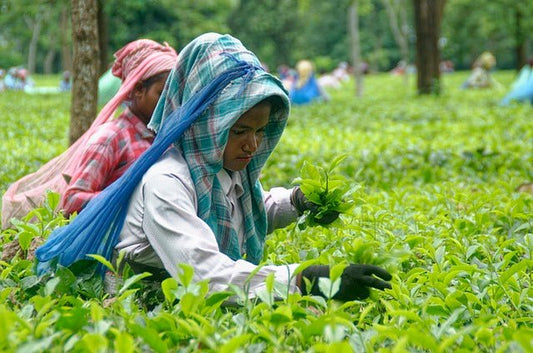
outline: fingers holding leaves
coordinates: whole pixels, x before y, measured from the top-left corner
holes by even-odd
[[[318,224],[322,225],[326,225],[330,224],[336,220],[339,217],[340,213],[336,211],[329,211],[322,213],[317,213],[319,214],[315,215],[315,220]]]
[[[391,285],[388,281],[392,278],[391,274],[381,267],[373,265],[357,264],[352,264],[343,269],[341,278],[340,288],[333,298],[338,300],[347,301],[357,299],[366,299],[370,294],[370,289],[373,288],[381,290],[390,289]],[[302,272],[302,276],[306,278],[313,284],[309,293],[311,294],[324,296],[326,294],[321,292],[318,282],[320,277],[330,277],[330,270],[329,266],[323,265],[311,265]],[[308,293],[305,287],[301,288],[303,293],[306,294]]]
[[[357,291],[358,287],[373,288],[381,290],[390,289],[391,285],[388,281],[392,278],[391,274],[381,267],[373,265],[357,264],[350,264],[345,270],[343,274],[343,281],[350,285],[352,290]]]
[[[333,223],[339,216],[341,213],[334,209],[330,209],[331,205],[320,205],[314,202],[309,200],[305,195],[299,186],[296,186],[291,194],[291,203],[296,209],[300,215],[309,212],[314,223],[322,225],[327,225]]]
[[[353,207],[353,201],[346,201],[345,196],[351,189],[350,185],[342,175],[333,173],[333,171],[346,156],[345,154],[334,159],[327,168],[317,166],[304,162],[301,171],[301,177],[294,181],[300,185],[295,187],[291,196],[291,202],[298,211],[300,215],[304,215],[303,222],[299,222],[302,228],[308,225],[312,226],[317,224],[322,225],[327,225],[332,223],[338,218],[340,213],[344,213]]]
[[[372,276],[365,276],[361,278],[361,283],[365,285],[366,287],[370,287],[375,288],[381,290],[390,289],[392,288],[390,283],[388,282]]]
[[[360,265],[363,266],[363,273],[368,276],[370,276],[374,275],[386,281],[390,281],[392,279],[392,275],[387,271],[381,267],[374,265]]]

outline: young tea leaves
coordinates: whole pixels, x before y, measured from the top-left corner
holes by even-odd
[[[298,184],[307,199],[317,205],[316,210],[307,212],[304,216],[304,221],[299,223],[301,226],[313,226],[317,224],[321,224],[320,220],[333,212],[338,213],[345,213],[350,210],[354,203],[353,200],[346,199],[351,186],[344,176],[334,173],[335,168],[346,158],[346,155],[342,155],[335,158],[327,167],[318,166],[305,161],[301,169],[299,178],[295,179],[293,183]]]

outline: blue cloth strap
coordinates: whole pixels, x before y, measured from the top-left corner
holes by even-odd
[[[56,259],[61,266],[68,266],[79,260],[86,259],[88,254],[98,254],[110,260],[115,246],[118,242],[128,207],[130,196],[144,174],[160,157],[206,109],[216,98],[221,91],[233,80],[239,77],[247,76],[258,68],[240,59],[237,65],[218,76],[172,113],[163,123],[151,147],[140,156],[123,175],[89,202],[80,214],[68,225],[55,229],[44,244],[36,250],[36,257],[39,262],[36,271],[40,274],[50,271],[51,261]],[[104,273],[105,268],[99,265],[100,274]]]

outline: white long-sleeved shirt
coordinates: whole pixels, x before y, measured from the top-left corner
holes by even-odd
[[[243,288],[246,280],[257,266],[245,260],[233,260],[219,250],[215,235],[207,224],[197,216],[197,203],[195,186],[184,158],[176,148],[170,148],[162,158],[147,171],[131,197],[128,211],[116,250],[124,250],[126,259],[142,264],[159,268],[165,268],[172,276],[176,276],[179,264],[189,264],[195,269],[194,280],[209,279],[210,291],[225,290],[230,283]],[[290,190],[282,188],[274,188],[264,195],[269,227],[269,232],[276,228],[283,227],[294,221],[298,213],[290,203]],[[242,194],[242,187],[237,173],[232,173],[233,177],[223,170],[218,176],[223,188],[232,204],[232,225],[237,232],[242,250],[243,234],[243,218],[238,199]],[[265,286],[264,281],[270,273],[274,273],[276,281],[289,286],[291,292],[298,291],[292,274],[298,264],[283,266],[263,266],[249,282],[249,293],[252,297]]]

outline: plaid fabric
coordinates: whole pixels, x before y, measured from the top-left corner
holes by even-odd
[[[143,81],[153,76],[165,71],[170,71],[176,61],[177,55],[174,49],[169,46],[166,42],[162,45],[149,39],[140,39],[129,43],[114,54],[115,61],[112,67],[112,71],[113,75],[119,78],[123,81],[134,78],[135,82]]]
[[[62,207],[67,214],[78,212],[94,197],[102,190],[120,177],[143,152],[150,147],[154,137],[153,133],[147,129],[146,125],[127,108],[117,119],[103,124],[99,128],[89,140],[85,148],[81,153],[81,159],[76,172],[73,176],[65,193],[62,198]]]
[[[206,222],[214,232],[220,250],[234,260],[240,259],[241,255],[237,235],[230,216],[231,207],[216,176],[223,166],[223,155],[230,128],[243,114],[265,98],[272,96],[278,96],[282,106],[273,108],[269,122],[265,129],[264,140],[245,170],[240,171],[244,192],[240,199],[244,219],[246,260],[257,264],[262,257],[267,224],[261,185],[258,179],[260,171],[279,140],[286,124],[289,112],[289,104],[287,93],[278,79],[262,70],[259,59],[236,39],[228,35],[209,33],[199,37],[184,48],[179,57],[178,62],[167,81],[166,87],[152,117],[149,127],[157,132],[164,125],[166,117],[223,72],[237,65],[238,61],[244,61],[252,65],[248,74],[233,81],[222,91],[214,102],[174,144],[182,151],[196,185],[196,191],[198,202],[198,216]]]

